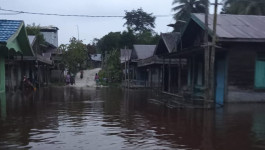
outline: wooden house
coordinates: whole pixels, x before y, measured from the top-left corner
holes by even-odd
[[[29,40],[30,43],[35,55],[34,56],[24,57],[24,60],[28,60],[32,64],[29,66],[30,70],[26,76],[29,77],[32,82],[36,81],[37,86],[45,85],[49,83],[50,83],[50,76],[51,72],[50,71],[53,66],[53,61],[52,61],[50,56],[47,57],[47,56],[43,54],[43,51],[46,51],[47,46],[48,47],[53,47],[48,43],[44,44],[40,44],[36,42],[36,37],[34,36],[28,36]]]
[[[124,72],[125,76],[124,80],[127,84],[126,85],[133,88],[144,87],[150,87],[151,84],[150,83],[151,74],[149,68],[148,68],[143,64],[138,66],[138,63],[145,59],[146,59],[153,56],[156,46],[157,45],[133,45],[133,49],[132,50],[126,49],[121,49],[121,59],[122,67],[124,63],[124,67],[125,69]],[[157,75],[159,74],[158,72]]]
[[[152,71],[145,67],[139,67],[138,65],[139,61],[143,60],[152,56],[153,56],[156,46],[157,45],[133,45],[132,54],[131,58],[133,62],[136,62],[136,64],[131,67],[133,70],[134,74],[132,79],[147,82],[144,84],[148,84],[145,86],[150,86],[148,82],[148,79],[150,75],[150,73],[148,72]]]
[[[180,34],[176,32],[171,32],[173,33],[161,33],[159,42],[158,43],[156,49],[154,53],[153,59],[156,59],[156,62],[152,62],[157,64],[160,71],[160,83],[162,91],[167,92],[173,93],[177,93],[179,91],[181,84],[182,86],[186,82],[186,78],[185,76],[187,71],[186,70],[186,60],[184,59],[177,59],[172,53],[177,50],[176,49],[177,43],[180,39]],[[148,59],[144,60],[144,64],[148,65]],[[182,80],[180,80],[179,72],[183,72],[181,73],[182,77]],[[151,59],[153,58],[148,58]]]
[[[122,84],[122,86],[128,86],[129,84],[129,80],[132,78],[131,71],[132,73],[131,68],[132,67],[134,66],[137,65],[135,61],[134,63],[131,59],[132,49],[120,49],[120,59],[121,67],[123,71]]]
[[[213,98],[215,103],[222,104],[225,102],[265,102],[265,30],[264,26],[265,22],[265,16],[239,15],[228,15],[222,14],[217,16],[217,33],[216,31],[217,40],[215,53],[212,58],[215,63],[209,65],[212,65],[214,69],[213,87],[212,89],[214,94]],[[190,19],[182,33],[182,40],[178,42],[178,51],[174,52],[174,55],[178,58],[186,58],[188,61],[188,75],[187,73],[188,80],[187,84],[192,95],[198,97],[204,97],[206,89],[205,86],[205,74],[207,73],[207,69],[205,69],[205,50],[205,46],[209,45],[212,50],[212,45],[211,43],[213,35],[213,15],[209,15],[209,24],[207,28],[209,32],[209,43],[204,43],[204,35],[206,27],[204,23],[204,14],[192,14]]]
[[[54,65],[47,67],[50,68],[50,74],[46,77],[48,77],[48,81],[55,82],[62,82],[64,78],[64,76],[63,72],[65,68],[64,69],[64,65],[61,60],[62,60],[62,52],[58,50],[58,32],[59,28],[51,25],[47,26],[41,26],[40,29],[40,33],[43,35],[45,42],[46,43],[41,45],[43,50],[40,54],[47,59],[48,59],[52,60],[53,64]]]
[[[0,92],[5,92],[6,88],[6,77],[12,78],[17,80],[15,81],[19,82],[14,84],[18,85],[22,80],[26,70],[25,68],[26,66],[24,60],[23,62],[23,57],[26,56],[34,56],[34,52],[33,52],[28,40],[27,35],[25,28],[24,22],[19,20],[0,20]],[[11,70],[11,65],[15,72],[13,77],[9,75],[7,70]],[[15,59],[19,57],[20,59],[21,57],[20,61],[15,61]]]

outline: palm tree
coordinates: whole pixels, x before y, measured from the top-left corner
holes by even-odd
[[[265,15],[265,1],[263,0],[223,0],[224,4],[224,6],[222,12],[222,13],[227,14],[235,14],[252,15]]]
[[[187,21],[190,17],[190,14],[193,13],[205,13],[205,5],[208,0],[173,0],[172,6],[173,5],[177,5],[172,8],[173,11],[177,12],[174,16],[175,21],[176,19],[176,23],[172,25],[168,25],[174,27],[174,31],[178,33],[185,24],[183,23],[179,23],[179,20],[183,20],[187,22]]]
[[[172,6],[173,5],[177,5],[172,8],[173,11],[177,12],[174,17],[176,19],[180,17],[183,18],[183,17],[185,18],[189,18],[191,12],[192,13],[204,13],[205,11],[205,6],[206,0],[173,0]]]

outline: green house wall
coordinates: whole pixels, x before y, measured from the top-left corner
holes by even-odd
[[[27,35],[24,23],[23,21],[20,26],[14,34],[5,42],[0,43],[0,93],[6,92],[5,91],[5,56],[10,55],[17,55],[30,56],[34,56],[34,53],[30,45]]]
[[[5,58],[2,56],[0,56],[0,93],[6,92],[5,91]]]

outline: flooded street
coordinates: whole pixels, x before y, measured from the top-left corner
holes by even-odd
[[[22,95],[21,93],[1,95],[0,138],[0,149],[15,149],[19,148],[26,149],[94,149],[106,150],[127,149],[191,149],[224,150],[265,149],[265,104],[231,104],[221,109],[204,111],[196,109],[169,109],[163,106],[152,103],[146,100],[154,96],[153,91],[133,90],[125,90],[113,88],[100,88],[54,87],[52,88],[45,88],[35,92]]]

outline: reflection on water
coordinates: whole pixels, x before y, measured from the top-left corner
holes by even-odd
[[[136,90],[127,90],[108,88],[101,88],[97,89],[89,88],[53,87],[55,88],[45,88],[33,93],[21,93],[2,95],[0,97],[1,103],[0,128],[0,149],[14,148],[53,149],[161,149],[203,149],[207,150],[252,149],[265,149],[265,105],[261,104],[241,104],[227,105],[224,109],[210,110],[184,109],[169,109],[163,106],[148,102],[147,99],[155,96],[154,92],[150,91]]]

